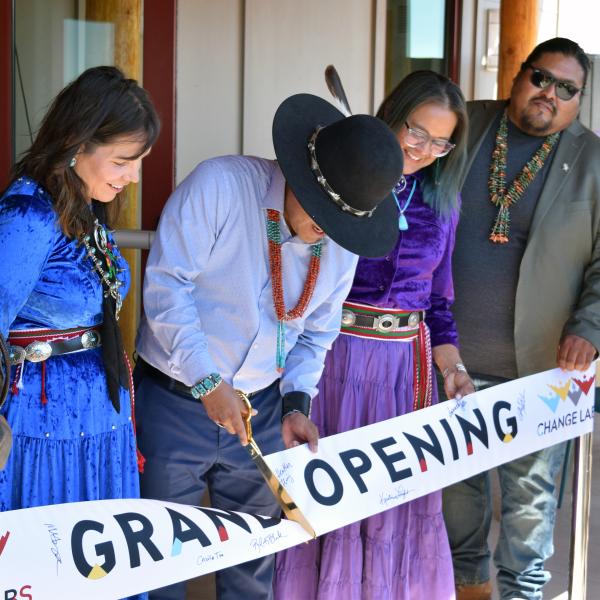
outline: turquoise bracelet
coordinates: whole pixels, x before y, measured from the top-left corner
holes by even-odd
[[[200,400],[205,396],[214,390],[218,385],[222,383],[222,377],[217,373],[212,373],[208,376],[203,378],[194,385],[190,389],[192,395],[195,399]]]

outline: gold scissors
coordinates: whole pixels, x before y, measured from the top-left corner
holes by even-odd
[[[280,481],[270,468],[264,459],[261,451],[253,438],[251,422],[252,412],[252,407],[249,398],[239,390],[236,391],[245,404],[247,409],[247,414],[243,416],[248,440],[248,444],[246,447],[252,460],[264,478],[267,484],[287,518],[298,523],[310,534],[313,539],[316,538],[316,533],[312,527]]]

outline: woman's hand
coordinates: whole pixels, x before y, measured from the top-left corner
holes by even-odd
[[[443,344],[432,348],[433,358],[444,378],[444,390],[448,399],[459,399],[467,395],[476,392],[473,383],[466,369],[463,364],[457,348],[451,344]]]
[[[459,369],[457,365],[465,366],[458,362],[454,367],[447,368],[445,371],[444,380],[444,388],[447,398],[452,399],[461,399],[462,397],[475,392],[475,389],[473,383],[465,369],[464,371]]]

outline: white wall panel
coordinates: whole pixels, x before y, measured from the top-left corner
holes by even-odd
[[[242,95],[242,44],[243,0],[179,0],[177,19],[177,59],[176,134],[176,178],[177,184],[201,161],[214,156],[241,153]]]
[[[373,41],[374,1],[368,0],[246,0],[244,86],[243,153],[272,157],[271,126],[273,116],[279,104],[288,96],[295,93],[308,92],[328,98],[329,94],[324,82],[324,68],[331,63],[335,65],[341,77],[353,112],[371,112],[373,108]]]

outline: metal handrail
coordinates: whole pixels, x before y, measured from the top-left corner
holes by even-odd
[[[156,231],[150,230],[120,229],[115,231],[114,234],[115,240],[120,248],[145,249],[149,249],[154,239]]]

